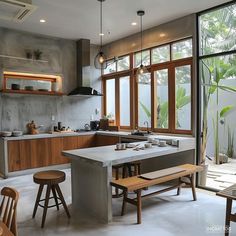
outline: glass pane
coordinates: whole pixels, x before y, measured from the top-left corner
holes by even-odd
[[[175,90],[176,108],[176,129],[187,130],[191,130],[191,67],[190,65],[186,65],[184,66],[176,67],[175,70],[175,74],[176,86]]]
[[[155,71],[154,74],[156,80],[157,88],[157,98],[156,96],[157,102],[157,106],[156,110],[157,114],[157,127],[154,128],[163,128],[167,129],[168,127],[168,108],[169,110],[168,101],[168,69],[163,69],[161,70]]]
[[[150,50],[145,50],[147,51],[143,51],[142,54],[142,61],[143,65],[147,66],[150,65]],[[134,67],[139,67],[141,64],[141,52],[137,52],[139,53],[135,53],[134,58]]]
[[[115,121],[115,79],[109,79],[111,80],[106,80],[106,114],[107,118],[111,121]]]
[[[108,74],[116,72],[116,64],[113,60],[111,61],[106,62],[108,63],[108,65],[106,69],[105,68],[103,73],[105,74]]]
[[[189,40],[186,40],[175,43],[172,44],[172,60],[174,60],[190,57],[192,56],[192,39],[187,39]]]
[[[130,126],[130,77],[128,76],[126,77],[121,77],[119,81],[120,85],[120,125],[123,126]]]
[[[138,126],[141,127],[145,127],[147,126],[143,123],[146,121],[148,122],[148,126],[151,127],[151,84],[149,83],[138,83]],[[149,81],[151,78],[151,74],[149,73],[145,75],[149,77]]]
[[[227,173],[228,177],[233,180],[229,184],[231,185],[236,183],[233,179],[236,173],[232,172],[229,172],[227,167],[234,168],[236,167],[236,163],[234,162],[236,155],[235,137],[236,115],[235,103],[236,99],[236,72],[235,68],[236,62],[236,54],[227,55],[218,57],[213,57],[199,61],[201,81],[202,121],[201,122],[202,140],[201,151],[201,157],[200,162],[208,166],[209,173],[216,170],[220,173]],[[210,174],[202,177],[204,181],[200,182],[200,186],[206,186],[215,189],[222,190],[225,186],[214,178],[210,178]]]
[[[200,24],[200,40],[199,38],[200,46],[200,55],[206,55],[214,53],[223,52],[232,50],[236,50],[236,44],[235,40],[236,36],[236,27],[235,23],[236,15],[236,4],[209,12],[200,16],[199,20]]]
[[[170,61],[170,45],[165,45],[167,46],[163,46],[155,48],[152,51],[152,64],[162,63],[163,62]]]
[[[118,60],[117,64],[118,63],[117,67],[118,65],[118,71],[121,71],[130,69],[130,56],[126,56]]]

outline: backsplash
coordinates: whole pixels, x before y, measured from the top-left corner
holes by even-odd
[[[37,125],[45,125],[40,131],[46,131],[50,129],[52,125],[61,120],[64,126],[69,126],[73,129],[83,128],[84,124],[89,122],[92,115],[96,119],[100,119],[100,114],[96,115],[95,110],[97,107],[101,111],[101,97],[81,98],[76,97],[60,96],[32,95],[8,94],[0,93],[0,130],[21,130],[26,131],[26,124],[33,119]],[[63,80],[62,83],[63,92],[66,94],[77,86],[76,71],[76,42],[72,40],[68,40],[48,37],[4,28],[0,28],[0,55],[7,55],[25,58],[25,50],[30,49],[34,50],[39,49],[42,51],[42,60],[49,61],[47,62],[5,58],[0,57],[0,84],[2,88],[2,71],[7,70],[20,72],[43,73],[61,75]],[[99,47],[91,45],[91,77],[90,81],[91,86],[101,92],[100,70],[96,70],[93,65],[93,59]],[[55,116],[55,121],[52,121],[52,116]]]

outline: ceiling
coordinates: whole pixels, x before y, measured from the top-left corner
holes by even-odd
[[[17,23],[0,19],[0,26],[20,30],[47,35],[63,38],[72,39],[86,38],[90,39],[92,44],[99,44],[99,9],[100,3],[96,0],[33,0],[33,4],[38,6],[37,10],[22,23]],[[138,32],[139,30],[139,22],[140,18],[136,15],[137,10],[145,10],[146,13],[143,18],[143,23],[144,29],[147,29],[186,15],[197,12],[230,1],[224,0],[180,0],[176,1],[170,0],[106,0],[103,4],[103,18],[104,22],[103,26],[105,34],[103,38],[105,43],[113,41]],[[46,19],[46,23],[40,23],[39,19]],[[134,21],[138,23],[135,27],[130,24]]]

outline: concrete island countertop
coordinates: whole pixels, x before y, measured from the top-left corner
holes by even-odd
[[[63,155],[74,160],[83,161],[98,165],[103,167],[115,165],[124,163],[132,161],[142,160],[154,157],[166,155],[195,149],[195,138],[190,138],[174,137],[180,141],[179,147],[168,145],[164,147],[160,147],[156,145],[150,148],[146,148],[143,150],[136,151],[131,148],[124,150],[115,151],[115,145],[98,147],[92,148],[78,149],[66,151],[62,151]],[[139,146],[144,146],[145,141],[140,142],[136,143],[141,145]]]

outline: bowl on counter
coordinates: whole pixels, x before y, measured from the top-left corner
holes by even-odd
[[[18,137],[23,135],[23,131],[12,131],[12,136],[17,137]]]
[[[25,86],[25,90],[29,91],[33,91],[34,89],[34,87],[32,86]]]
[[[12,132],[10,131],[1,131],[1,136],[5,137],[9,137],[12,136]]]

